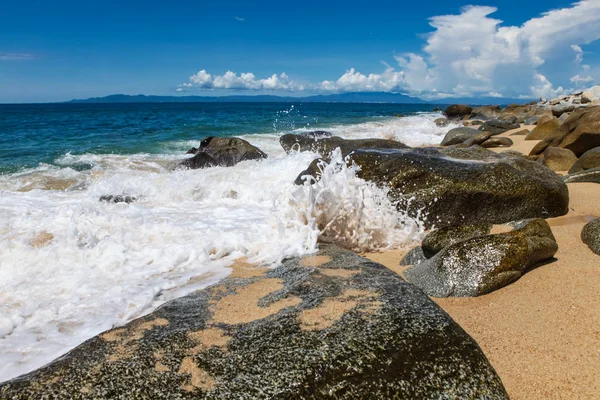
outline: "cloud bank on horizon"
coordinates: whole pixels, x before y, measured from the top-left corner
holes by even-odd
[[[195,88],[209,90],[302,91],[329,93],[356,92],[399,92],[426,99],[441,99],[451,97],[553,97],[600,82],[600,68],[585,64],[585,53],[582,47],[600,39],[600,0],[582,0],[566,8],[549,11],[518,26],[502,26],[503,21],[490,17],[498,8],[487,6],[465,6],[458,15],[444,15],[431,17],[429,23],[435,30],[427,35],[425,46],[420,54],[410,53],[393,55],[398,66],[386,64],[383,72],[365,74],[351,68],[336,80],[326,80],[315,83],[302,83],[292,80],[284,72],[260,79],[251,73],[236,74],[230,70],[222,75],[211,75],[204,69],[191,76],[187,82],[177,87],[177,91],[186,91]],[[540,71],[550,64],[561,63],[576,72],[566,82],[554,83]]]

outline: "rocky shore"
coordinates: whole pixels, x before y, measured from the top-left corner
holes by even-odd
[[[316,255],[286,260],[274,269],[237,262],[230,277],[213,286],[167,303],[149,315],[97,336],[43,368],[0,385],[0,398],[160,398],[263,399],[466,398],[472,399],[593,398],[600,392],[600,309],[595,298],[600,286],[600,93],[599,87],[569,96],[522,105],[471,107],[467,105],[451,105],[435,123],[443,127],[460,120],[463,126],[449,131],[439,147],[411,148],[397,141],[378,139],[346,140],[321,131],[280,137],[284,151],[318,151],[322,158],[298,167],[297,185],[309,185],[319,180],[324,165],[338,147],[348,163],[358,165],[360,178],[389,188],[389,196],[399,209],[422,221],[428,232],[421,244],[413,248],[360,256],[338,247],[341,243],[322,243]],[[241,138],[207,138],[174,168],[207,168],[266,158],[266,154]],[[108,194],[101,201],[134,203]]]

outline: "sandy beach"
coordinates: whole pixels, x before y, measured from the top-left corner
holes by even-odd
[[[516,282],[489,294],[474,298],[443,298],[434,300],[477,341],[501,378],[512,399],[600,399],[600,307],[597,302],[600,291],[600,256],[594,254],[579,238],[584,224],[595,217],[600,217],[600,185],[592,183],[569,183],[570,207],[568,215],[548,220],[559,247],[554,261],[532,269]],[[401,275],[406,268],[399,266],[400,260],[411,248],[380,253],[368,253],[367,257],[388,267]],[[527,154],[538,141],[524,141],[525,136],[510,136],[513,130],[499,136],[510,137],[515,143],[510,149]],[[502,153],[508,148],[491,149]]]

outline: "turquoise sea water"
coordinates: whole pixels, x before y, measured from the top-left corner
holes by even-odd
[[[58,158],[67,154],[134,154],[138,153],[157,154],[183,151],[182,143],[189,140],[200,140],[207,136],[220,136],[265,133],[285,133],[301,128],[325,129],[331,126],[343,124],[355,124],[391,117],[398,113],[407,114],[433,110],[434,105],[311,103],[301,104],[273,103],[167,103],[163,104],[54,104],[28,105],[0,105],[0,173],[14,172],[24,168],[35,168],[39,163],[54,164]]]

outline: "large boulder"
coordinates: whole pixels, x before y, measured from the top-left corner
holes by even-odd
[[[508,399],[502,383],[476,342],[419,289],[407,283],[389,269],[334,246],[323,246],[318,254],[302,258],[289,259],[276,269],[236,267],[232,276],[213,286],[167,303],[149,315],[95,337],[49,365],[0,386],[0,399],[71,398],[171,399]]]
[[[563,123],[561,127],[563,139],[558,147],[566,148],[574,152],[578,157],[587,151],[596,147],[600,147],[600,106],[593,106],[595,107],[582,108],[572,113],[570,117]]]
[[[500,117],[501,113],[500,106],[496,105],[490,106],[482,106],[474,108],[471,113],[471,119],[477,119],[483,120],[494,119]]]
[[[444,113],[448,118],[453,119],[461,119],[466,116],[468,116],[472,113],[472,109],[471,107],[467,105],[463,105],[455,104],[455,105],[448,106],[444,112]]]
[[[538,122],[537,126],[525,137],[525,140],[543,140],[550,137],[557,135],[561,124],[557,118],[553,118],[544,122]]]
[[[442,146],[448,146],[462,143],[475,136],[480,133],[478,130],[466,127],[461,127],[459,128],[454,128],[447,132],[441,143]]]
[[[599,167],[567,175],[563,177],[564,183],[580,183],[584,182],[595,183],[600,183],[600,167]]]
[[[596,254],[600,255],[600,218],[597,218],[586,224],[583,229],[581,235],[582,241]]]
[[[445,248],[461,241],[472,238],[489,234],[493,224],[480,224],[478,225],[468,225],[450,226],[438,229],[431,232],[424,237],[421,246],[424,256],[430,258],[434,256]]]
[[[308,137],[304,135],[287,134],[280,137],[280,144],[286,152],[290,152],[294,150],[303,151],[314,151],[326,157],[334,150],[339,147],[344,157],[355,150],[364,148],[368,149],[372,148],[393,149],[409,148],[405,144],[397,141],[384,139],[366,139],[348,140],[337,136],[329,137]]]
[[[576,106],[572,104],[561,104],[554,106],[552,109],[552,113],[555,117],[559,117],[565,113],[573,112],[576,108]]]
[[[547,222],[541,219],[518,222],[513,231],[476,237],[453,244],[438,253],[432,258],[409,268],[403,273],[408,281],[425,291],[428,295],[436,297],[473,297],[492,292],[517,280],[531,267],[553,257],[559,248]]]
[[[556,147],[549,147],[545,149],[542,155],[537,161],[554,171],[567,171],[576,163],[577,159],[573,152],[569,150]]]
[[[390,188],[389,197],[398,203],[399,209],[406,210],[412,216],[426,216],[425,225],[440,227],[452,225],[490,223],[501,223],[528,218],[546,218],[564,215],[568,210],[569,197],[567,188],[562,179],[549,169],[535,162],[516,157],[503,156],[477,146],[470,148],[384,150],[358,150],[350,157],[360,168],[359,177]]]
[[[233,166],[242,161],[263,159],[267,157],[265,153],[245,140],[234,137],[209,137],[201,141],[199,149],[193,148],[187,154],[195,154],[195,156],[180,163],[180,166],[193,169],[205,168],[215,166],[222,166],[226,167]]]
[[[600,168],[600,146],[592,149],[585,152],[573,165],[569,170],[569,173],[574,173],[579,172],[590,169],[596,168]]]
[[[516,122],[501,120],[496,119],[496,120],[487,121],[481,126],[479,128],[480,131],[492,133],[494,135],[498,135],[513,129],[516,129],[520,127],[520,124]]]

